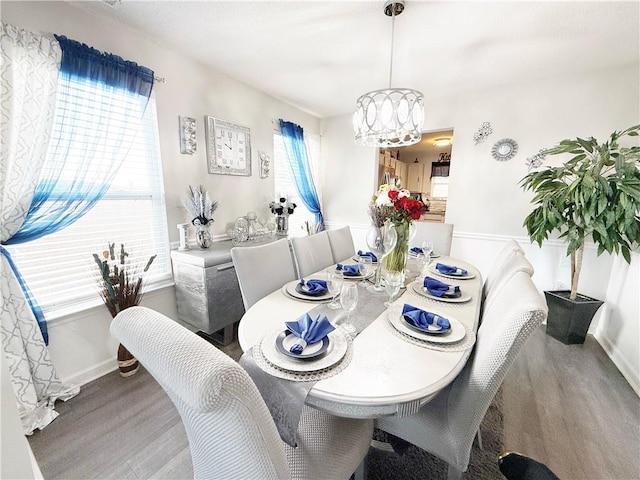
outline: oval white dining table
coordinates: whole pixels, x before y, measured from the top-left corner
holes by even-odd
[[[388,315],[385,311],[353,340],[353,356],[348,366],[334,376],[318,381],[309,392],[306,400],[307,404],[339,416],[357,418],[375,418],[388,415],[409,415],[414,413],[454,379],[464,366],[473,348],[462,351],[441,351],[415,345],[395,334],[388,322]],[[239,324],[238,337],[241,348],[245,351],[259,343],[265,334],[304,314],[314,307],[314,303],[298,301],[288,296],[279,289],[254,304],[243,316]],[[400,305],[406,302],[423,309],[435,310],[456,319],[474,332],[478,325],[483,282],[479,271],[470,264],[451,257],[442,257],[432,261],[432,266],[437,262],[453,264],[466,269],[476,277],[457,281],[431,274],[430,276],[451,284],[459,284],[464,292],[470,293],[473,299],[464,303],[452,303],[436,302],[425,299],[408,287],[394,303]]]

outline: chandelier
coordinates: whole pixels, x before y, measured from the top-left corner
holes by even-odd
[[[356,111],[353,118],[353,124],[355,132],[355,142],[363,146],[386,147],[397,147],[411,145],[421,141],[424,116],[424,100],[421,92],[406,88],[392,88],[393,54],[393,48],[395,17],[404,11],[404,1],[388,1],[385,5],[384,14],[392,17],[391,49],[389,75],[389,88],[371,91],[359,97],[356,103]]]

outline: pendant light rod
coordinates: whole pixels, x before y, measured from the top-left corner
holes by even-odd
[[[391,89],[392,85],[393,57],[394,53],[395,21],[395,17],[400,14],[404,11],[404,1],[388,1],[385,5],[384,11],[385,15],[392,17],[391,36],[391,51],[390,56],[389,79],[389,89]]]

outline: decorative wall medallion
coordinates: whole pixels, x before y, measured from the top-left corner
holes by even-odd
[[[505,161],[509,160],[514,157],[518,150],[518,145],[514,140],[506,138],[498,141],[492,148],[492,155],[495,160],[500,161]]]
[[[532,169],[540,167],[543,163],[546,157],[544,148],[538,151],[539,152],[530,157],[526,159],[525,163],[527,166],[529,171],[533,170]]]
[[[263,151],[258,151],[258,155],[260,160],[260,178],[268,178],[270,169],[270,157]]]
[[[476,145],[482,142],[492,133],[492,129],[489,122],[483,122],[481,126],[478,130],[474,135],[474,140]]]
[[[180,152],[184,154],[193,154],[197,151],[196,132],[196,122],[195,118],[183,116],[179,116],[180,134]]]

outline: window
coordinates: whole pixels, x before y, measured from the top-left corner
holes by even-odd
[[[449,177],[436,176],[431,178],[431,198],[438,199],[447,199],[448,195],[449,183]]]
[[[107,246],[107,242],[124,243],[132,260],[146,261],[150,255],[158,254],[146,278],[147,288],[170,279],[169,248],[155,103],[153,96],[149,101],[142,123],[135,133],[135,139],[109,189],[102,199],[88,212],[73,225],[34,241],[10,247],[11,253],[34,296],[48,319],[61,315],[85,302],[100,302],[95,277],[97,270],[93,258],[94,253],[100,254]]]
[[[283,197],[288,197],[290,201],[294,202],[297,206],[293,214],[289,216],[289,234],[293,236],[302,236],[307,234],[305,221],[310,225],[315,225],[315,215],[306,208],[298,196],[295,186],[292,179],[286,150],[282,136],[275,132],[273,141],[274,157],[273,163],[275,194],[277,198]],[[304,136],[313,176],[314,183],[319,197],[320,204],[322,204],[321,186],[319,182],[320,148],[320,135],[309,134],[305,132]]]

